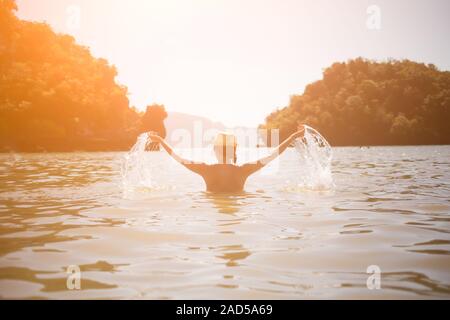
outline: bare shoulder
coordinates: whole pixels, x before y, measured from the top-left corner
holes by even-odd
[[[244,173],[251,174],[261,169],[261,165],[259,161],[255,161],[257,162],[246,163],[240,166],[239,165],[240,170],[244,172]]]
[[[209,165],[205,163],[201,162],[188,162],[190,163],[185,163],[184,166],[190,170],[196,173],[202,174],[204,172],[208,169]]]

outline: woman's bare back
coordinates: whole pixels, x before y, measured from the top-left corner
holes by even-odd
[[[202,164],[197,168],[196,168],[195,172],[202,176],[205,182],[208,191],[215,192],[239,192],[244,190],[244,186],[247,179],[250,173],[251,173],[247,165],[239,166],[231,164],[216,164],[210,165]]]

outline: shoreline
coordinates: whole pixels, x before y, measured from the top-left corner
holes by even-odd
[[[19,150],[12,150],[8,151],[0,150],[0,154],[12,154],[16,153],[29,154],[66,153],[105,153],[122,152],[126,152],[130,151],[131,147],[127,149],[120,149],[98,150],[61,150],[41,151]],[[331,145],[332,148],[358,148],[365,149],[385,147],[421,147],[444,146],[450,146],[450,144],[414,144],[392,145],[387,144],[385,145]],[[158,152],[156,151],[146,151],[149,152]],[[289,148],[293,148],[291,145]],[[253,147],[256,149],[258,147]],[[266,146],[262,148],[267,148]]]

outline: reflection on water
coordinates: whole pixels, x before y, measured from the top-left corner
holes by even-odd
[[[279,170],[270,167],[248,181],[246,192],[235,194],[217,194],[204,192],[202,180],[169,160],[164,153],[150,153],[148,166],[156,166],[158,189],[137,191],[130,197],[124,198],[121,187],[120,166],[123,153],[11,154],[0,155],[0,297],[5,298],[151,298],[340,298],[450,298],[450,170],[450,146],[431,147],[351,148],[336,148],[333,169],[336,188],[328,193],[300,190],[294,186],[299,171],[294,151],[290,150],[281,158]],[[382,271],[381,290],[368,290],[366,268],[376,264]],[[80,266],[82,290],[67,290],[67,270],[70,265]]]
[[[260,194],[247,192],[229,193],[222,193],[202,192],[201,196],[212,203],[214,208],[216,208],[219,213],[228,214],[234,214],[240,211],[240,209],[252,203],[252,199],[256,199],[271,198],[266,196],[265,197]]]
[[[234,215],[238,213],[241,207],[246,206],[246,200],[254,198],[254,194],[246,192],[232,193],[218,193],[204,192],[204,197],[212,203],[214,208],[217,209],[218,213],[230,215]],[[239,260],[244,260],[252,253],[241,245],[225,245],[218,248],[221,253],[218,257],[226,261],[226,267],[234,267],[239,266]],[[219,233],[228,234],[234,234],[233,226],[238,225],[244,220],[238,217],[234,219],[227,219],[223,221],[226,222],[218,225],[223,228]],[[234,285],[219,285],[223,287],[234,288]],[[232,278],[234,276],[228,276],[228,278]]]

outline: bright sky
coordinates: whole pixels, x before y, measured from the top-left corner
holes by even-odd
[[[450,42],[447,37],[450,27],[450,1],[446,0],[313,0],[122,0],[18,0],[19,17],[29,20],[47,21],[56,31],[74,35],[79,43],[90,47],[93,54],[107,59],[119,69],[118,81],[129,88],[131,104],[141,109],[154,102],[165,104],[167,110],[205,116],[230,126],[239,125],[254,126],[263,122],[265,117],[276,108],[286,106],[291,94],[301,94],[308,83],[320,79],[323,69],[335,62],[361,56],[372,59],[405,58],[437,65],[441,69],[450,71]]]

